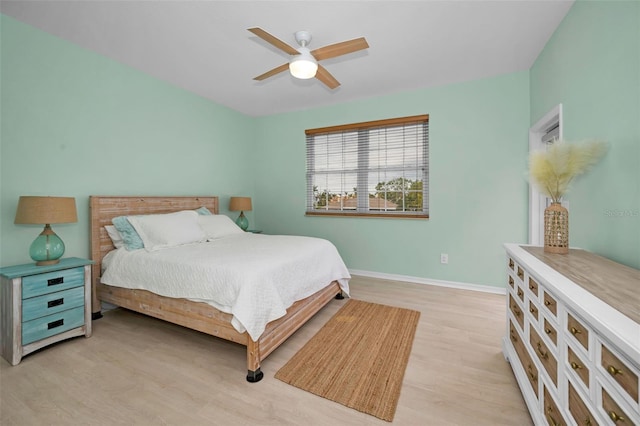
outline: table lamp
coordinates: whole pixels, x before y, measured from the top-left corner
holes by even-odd
[[[248,220],[244,215],[243,211],[252,211],[251,197],[231,197],[229,211],[240,211],[240,214],[235,223],[244,231],[246,231],[249,225]]]
[[[65,246],[62,240],[55,234],[51,228],[50,224],[67,223],[72,223],[77,222],[77,216],[75,198],[71,197],[25,196],[21,196],[19,200],[14,224],[36,224],[45,225],[43,231],[33,242],[30,246],[29,253],[31,258],[35,261],[37,266],[48,265],[52,265],[58,263],[65,250]]]

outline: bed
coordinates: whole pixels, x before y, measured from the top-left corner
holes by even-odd
[[[218,309],[210,304],[183,298],[163,296],[150,291],[138,288],[126,288],[102,282],[103,261],[108,254],[118,254],[105,228],[112,223],[112,219],[119,216],[161,214],[187,210],[194,210],[205,207],[216,216],[218,212],[218,197],[186,197],[90,196],[91,231],[91,258],[94,262],[92,269],[92,302],[93,318],[101,317],[101,301],[173,323],[246,346],[247,368],[247,381],[256,382],[262,379],[261,362],[281,344],[315,314],[334,298],[341,298],[344,287],[344,281],[333,280],[309,296],[295,302],[286,309],[286,314],[267,323],[259,336],[251,337],[247,331],[240,332],[237,328],[237,320],[232,314]]]

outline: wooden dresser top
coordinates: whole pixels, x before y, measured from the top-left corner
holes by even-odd
[[[525,250],[595,296],[633,320],[640,325],[640,270],[617,263],[611,260],[587,251],[575,249],[570,249],[568,254],[552,254],[544,252],[543,247],[527,246],[520,246]]]

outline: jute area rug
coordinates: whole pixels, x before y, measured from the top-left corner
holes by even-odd
[[[301,389],[387,421],[393,420],[420,313],[416,311],[350,299],[294,357],[275,374],[276,378]]]

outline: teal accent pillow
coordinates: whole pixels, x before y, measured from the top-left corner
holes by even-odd
[[[122,236],[126,250],[130,251],[144,248],[144,244],[142,240],[139,235],[131,224],[128,220],[126,216],[120,216],[112,219],[113,224]]]
[[[203,206],[195,210],[199,215],[212,215],[211,211],[207,209],[207,208]]]

